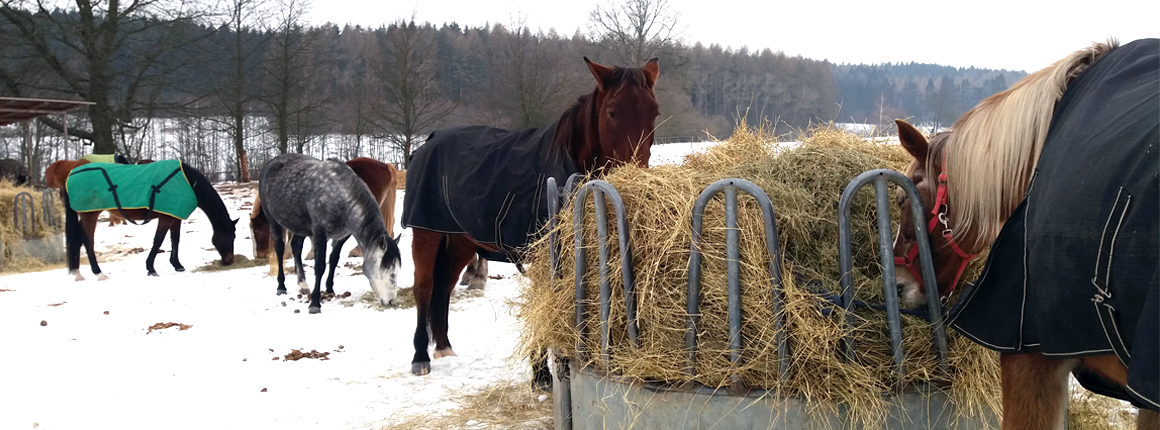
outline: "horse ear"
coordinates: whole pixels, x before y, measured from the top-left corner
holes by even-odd
[[[401,233],[397,235],[396,236],[396,237],[392,239],[396,244],[396,246],[399,242],[401,238]]]
[[[905,120],[897,119],[895,121],[897,126],[899,139],[901,146],[905,149],[917,160],[924,162],[927,158],[929,148],[929,144],[925,135]]]
[[[232,220],[234,225],[236,225],[240,218],[236,218]]]
[[[585,57],[583,58],[597,83],[598,89],[602,91],[605,90],[604,85],[612,75],[612,68],[594,62]]]
[[[647,81],[650,88],[654,87],[656,82],[659,75],[659,58],[655,57],[647,62],[642,68]]]

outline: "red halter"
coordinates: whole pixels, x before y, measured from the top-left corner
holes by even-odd
[[[947,214],[947,175],[945,170],[946,156],[945,151],[942,169],[938,178],[938,184],[935,201],[931,211],[932,217],[928,224],[928,234],[934,234],[939,224],[943,226],[942,235],[954,252],[963,260],[956,273],[954,280],[945,293],[939,293],[944,297],[948,296],[954,289],[967,265],[977,254],[968,254],[961,249],[954,238],[952,230],[949,226]],[[895,256],[895,264],[904,266],[918,282],[920,289],[925,285],[921,273],[914,263],[918,260],[918,246],[912,245],[904,257]]]

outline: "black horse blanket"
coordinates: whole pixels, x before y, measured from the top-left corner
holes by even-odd
[[[556,129],[554,124],[542,128],[511,131],[481,126],[459,127],[433,132],[422,146],[414,152],[406,173],[406,184],[401,225],[444,233],[466,233],[479,243],[495,246],[502,252],[496,253],[481,250],[480,254],[489,260],[512,262],[519,249],[530,242],[529,236],[535,233],[549,217],[545,194],[545,180],[554,176],[560,185],[577,169],[568,155],[552,149],[551,143]]]
[[[1100,58],[1075,80],[1058,103],[1034,177],[1024,198],[994,242],[983,274],[952,313],[951,325],[973,340],[999,352],[1037,351],[1054,358],[1115,354],[1129,368],[1127,389],[1110,388],[1085,371],[1076,372],[1079,381],[1093,391],[1130,401],[1138,407],[1158,410],[1160,335],[1158,289],[1160,254],[1160,168],[1160,40],[1152,39],[1129,43]]]

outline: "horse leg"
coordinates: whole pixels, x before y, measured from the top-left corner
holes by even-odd
[[[294,261],[299,290],[299,294],[310,294],[310,289],[305,279],[305,272],[303,266],[303,261],[301,255],[301,251],[304,244],[305,236],[295,234],[292,236],[291,243],[291,248]]]
[[[159,217],[159,222],[163,219],[168,219],[171,223],[169,228],[170,232],[171,245],[170,256],[169,260],[171,264],[177,272],[184,272],[185,269],[179,260],[179,249],[181,220],[179,219],[165,216],[163,217]]]
[[[478,266],[479,259],[477,255],[466,267],[464,271],[460,280],[459,285],[468,285],[475,277],[475,273]]]
[[[155,269],[154,262],[167,232],[172,228],[166,220],[159,218],[152,246],[146,261],[147,275],[155,277],[159,276]]]
[[[327,237],[326,232],[320,228],[315,228],[314,234],[311,238],[313,250],[315,251],[315,285],[311,295],[311,302],[309,309],[309,314],[316,314],[321,312],[321,294],[322,280],[326,267],[327,261],[326,257]]]
[[[1068,400],[1068,374],[1078,363],[1078,359],[1050,359],[1038,353],[1004,354],[1000,357],[1001,368],[1003,413],[1002,430],[1053,430],[1065,428]]]
[[[91,268],[94,274],[98,275],[98,281],[108,280],[108,276],[102,273],[97,262],[95,251],[95,230],[98,220],[99,212],[87,212],[79,215],[81,225],[84,231],[86,254],[89,260]]]
[[[427,350],[430,340],[428,332],[429,311],[434,280],[434,275],[436,256],[445,245],[443,234],[421,229],[413,229],[412,256],[415,270],[413,290],[416,305],[417,323],[413,341],[415,352],[412,363],[412,373],[416,375],[425,375],[430,373],[430,357]]]
[[[478,245],[469,237],[465,235],[448,235],[446,247],[442,251],[442,255],[438,255],[436,259],[435,276],[436,282],[434,286],[431,303],[431,328],[435,343],[433,358],[437,359],[446,356],[455,356],[447,335],[448,330],[449,304],[451,294],[456,284],[456,277],[475,256]]]
[[[473,258],[467,266],[459,285],[468,285],[468,290],[482,290],[485,286],[488,274],[488,261],[477,254]]]
[[[1144,409],[1138,409],[1137,430],[1155,430],[1160,429],[1160,412]]]
[[[276,223],[272,222],[270,224],[271,239],[273,243],[274,251],[271,257],[276,260],[277,268],[277,279],[278,283],[276,295],[283,295],[288,293],[285,287],[284,259],[285,243],[284,229]]]
[[[351,236],[347,237],[342,239],[336,239],[332,244],[333,249],[331,251],[329,267],[330,270],[326,282],[326,293],[334,294],[333,284],[334,284],[335,269],[341,256],[341,250],[344,244]]]

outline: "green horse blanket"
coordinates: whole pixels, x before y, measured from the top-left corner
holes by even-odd
[[[185,220],[197,206],[197,199],[179,160],[162,160],[150,164],[138,165],[103,163],[91,163],[79,166],[71,171],[66,183],[70,207],[78,213],[104,210],[131,209],[145,209]]]

